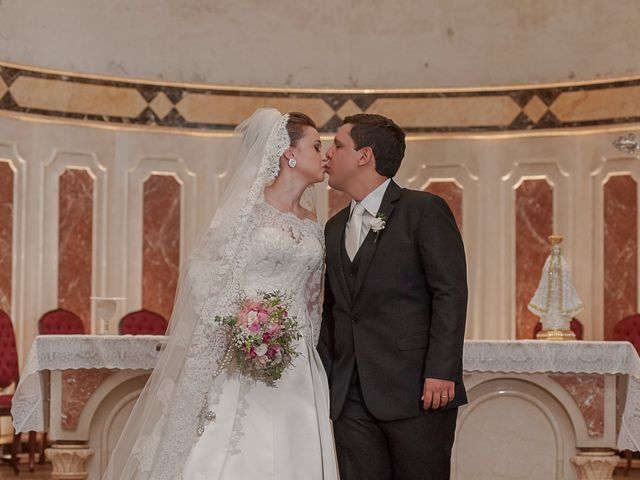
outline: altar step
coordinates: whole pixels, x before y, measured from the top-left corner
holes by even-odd
[[[38,466],[37,470],[33,473],[29,473],[28,471],[22,471],[19,476],[14,475],[12,470],[6,465],[0,466],[0,480],[49,480],[51,477],[51,468],[49,464],[42,466]],[[631,480],[635,480],[640,479],[640,469],[632,469],[627,477],[623,475],[624,470],[618,467],[614,475],[614,480],[622,480],[626,479]],[[518,480],[515,475],[512,480]]]
[[[3,462],[0,466],[0,480],[49,480],[51,477],[51,465],[47,463],[43,465],[37,465],[34,473],[29,473],[26,464],[26,458],[23,458],[21,465],[21,472],[17,477],[13,472],[9,465]],[[633,467],[628,476],[624,476],[624,468],[620,467],[617,468],[614,474],[614,480],[622,480],[626,479],[631,480],[636,480],[640,479],[640,460],[633,460]],[[518,480],[515,475],[512,480]]]

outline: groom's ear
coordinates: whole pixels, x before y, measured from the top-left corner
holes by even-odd
[[[375,167],[375,160],[372,148],[370,146],[366,146],[360,149],[360,157],[358,161],[358,166],[362,166],[372,163]]]

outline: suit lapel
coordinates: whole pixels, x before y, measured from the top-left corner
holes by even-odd
[[[360,256],[360,262],[356,278],[352,303],[356,300],[376,251],[381,238],[385,233],[386,229],[376,232],[370,230],[361,247]],[[378,211],[378,216],[383,216],[387,224],[395,207],[395,203],[400,197],[402,189],[392,180],[388,186]]]
[[[332,261],[328,267],[333,268],[339,280],[339,286],[343,292],[347,301],[351,301],[351,295],[350,291],[342,264],[342,246],[344,241],[345,229],[349,217],[350,209],[348,206],[337,214],[335,229],[331,233],[328,246],[331,250],[331,257]]]

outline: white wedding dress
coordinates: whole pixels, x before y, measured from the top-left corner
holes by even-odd
[[[229,146],[229,164],[237,165],[213,216],[182,267],[167,340],[163,351],[125,426],[103,475],[102,480],[336,480],[338,470],[329,415],[329,397],[327,380],[316,349],[320,326],[320,295],[324,253],[323,230],[317,223],[280,212],[264,202],[264,190],[279,176],[281,156],[292,144],[287,128],[290,116],[268,108],[259,110],[238,126]],[[238,374],[233,362],[226,366],[223,357],[228,345],[227,331],[215,322],[215,317],[236,314],[240,297],[275,290],[288,294],[290,313],[297,318],[303,336],[296,346],[300,354],[273,387]],[[204,414],[213,411],[216,418],[205,425],[201,436]],[[311,209],[314,202],[306,203],[304,194],[301,203]]]
[[[300,354],[273,387],[237,374],[232,364],[214,379],[208,393],[208,407],[216,415],[193,446],[182,473],[182,480],[255,480],[298,480],[331,480],[339,478],[329,414],[329,393],[327,379],[316,348],[320,326],[320,295],[324,253],[324,238],[321,226],[310,220],[302,220],[291,214],[280,212],[262,200],[256,206],[255,218],[256,224],[246,252],[243,290],[247,295],[278,290],[289,294],[291,314],[296,316],[303,337],[297,347]]]

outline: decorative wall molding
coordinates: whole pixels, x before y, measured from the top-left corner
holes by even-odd
[[[198,207],[196,181],[196,174],[188,168],[183,158],[160,158],[152,156],[141,156],[128,171],[128,207],[130,224],[128,230],[128,246],[127,250],[129,271],[127,287],[127,297],[137,308],[143,308],[142,296],[143,260],[143,195],[144,183],[153,175],[167,175],[173,177],[181,187],[180,192],[180,233],[193,238],[196,230],[195,215]],[[185,242],[180,237],[180,265],[186,258]]]
[[[5,162],[12,172],[13,179],[12,183],[13,187],[11,206],[12,235],[11,242],[11,253],[12,257],[11,268],[10,310],[8,312],[14,323],[22,316],[24,305],[24,298],[21,294],[24,286],[24,263],[25,241],[25,226],[26,174],[26,163],[16,143],[10,142],[4,142],[0,138],[0,161]]]
[[[24,114],[76,121],[89,121],[120,126],[145,126],[213,130],[231,130],[258,107],[271,106],[287,111],[300,110],[312,116],[322,132],[334,132],[345,117],[355,113],[378,113],[391,117],[409,133],[462,132],[494,132],[568,128],[640,123],[640,76],[584,82],[495,87],[443,89],[314,89],[266,88],[181,84],[108,77],[43,69],[0,62],[0,112],[7,114]]]

